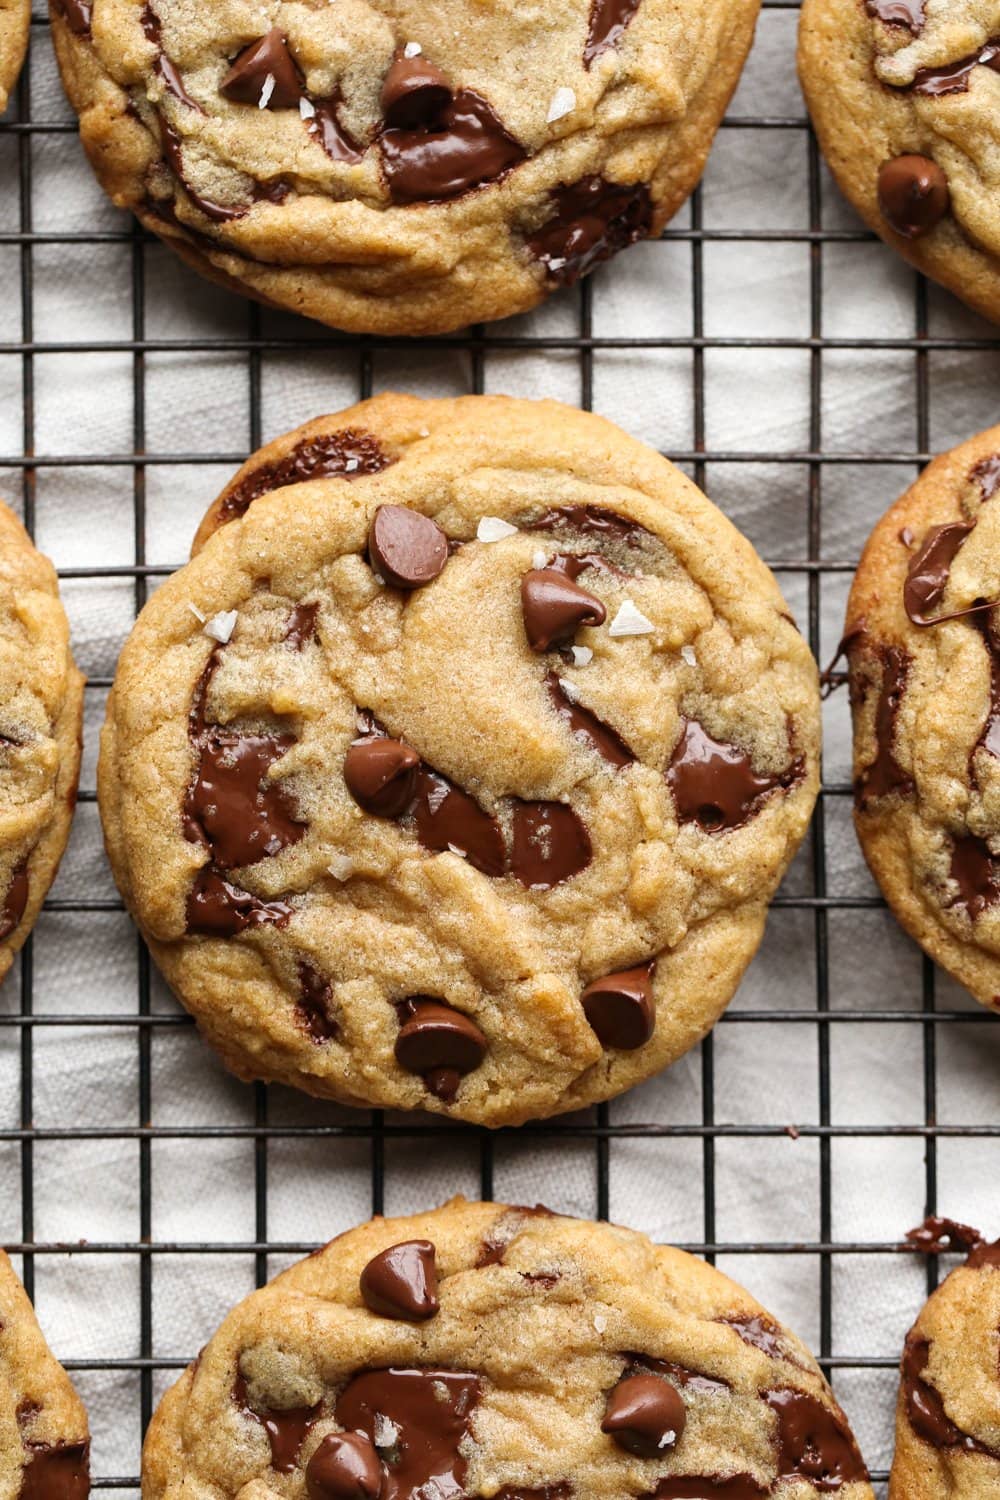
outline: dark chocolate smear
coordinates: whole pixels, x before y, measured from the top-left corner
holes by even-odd
[[[680,739],[673,753],[666,777],[673,793],[679,822],[697,822],[704,832],[717,833],[744,826],[757,813],[764,798],[777,789],[787,790],[802,778],[804,768],[802,760],[797,760],[785,771],[776,775],[760,775],[754,771],[751,757],[737,746],[714,739],[697,720],[685,718]]]
[[[89,1456],[90,1446],[88,1441],[74,1442],[59,1442],[52,1444],[25,1442],[24,1447],[26,1462],[22,1470],[19,1500],[86,1500],[90,1489]]]
[[[554,189],[550,194],[555,209],[549,219],[527,238],[527,247],[532,256],[544,265],[550,278],[559,285],[570,286],[625,248],[651,233],[653,222],[653,207],[650,189],[645,183],[619,184],[592,175]]]
[[[439,1308],[434,1244],[426,1240],[412,1240],[393,1245],[373,1257],[365,1266],[360,1277],[361,1294],[366,1306],[380,1317],[421,1323],[435,1316]]]
[[[817,1489],[825,1491],[838,1490],[843,1484],[867,1481],[869,1476],[856,1442],[841,1414],[807,1393],[788,1387],[763,1392],[763,1399],[776,1414],[778,1425],[778,1479],[806,1479]]]
[[[959,1448],[964,1451],[982,1453],[997,1458],[999,1454],[960,1429],[946,1414],[943,1399],[937,1390],[924,1376],[930,1352],[930,1342],[912,1329],[906,1338],[901,1366],[901,1383],[908,1420],[915,1434],[937,1449]]]
[[[918,626],[926,626],[938,622],[927,614],[942,598],[946,589],[953,561],[966,537],[974,528],[974,523],[958,522],[935,527],[928,531],[923,541],[909,563],[904,588],[904,607],[910,620]]]
[[[24,915],[29,894],[28,862],[26,858],[14,869],[0,908],[0,941],[6,940],[18,927]]]
[[[641,0],[591,0],[589,30],[583,54],[584,67],[589,69],[595,60],[606,51],[618,46],[638,9]]]
[[[199,762],[195,778],[189,788],[184,803],[185,835],[193,842],[202,841],[211,852],[214,864],[224,869],[240,868],[274,855],[300,840],[306,830],[281,783],[266,780],[269,769],[296,741],[290,734],[242,734],[216,726],[206,726],[198,740]]]
[[[639,523],[614,511],[596,506],[571,505],[546,509],[533,521],[526,523],[527,529],[559,532],[568,530],[589,536],[597,537],[609,542],[622,542],[632,546],[639,546],[650,533]]]
[[[959,893],[954,904],[966,907],[972,921],[1000,898],[1000,860],[993,856],[984,840],[972,834],[956,836],[953,840],[950,868],[951,879],[958,885]]]
[[[316,637],[316,622],[319,609],[319,602],[296,604],[288,617],[284,638],[295,650],[300,651]]]
[[[389,1369],[363,1371],[351,1380],[337,1399],[335,1417],[342,1427],[363,1433],[372,1441],[386,1442],[387,1430],[396,1434],[390,1446],[380,1449],[386,1472],[382,1500],[411,1500],[416,1494],[432,1494],[454,1500],[463,1495],[468,1463],[461,1450],[481,1388],[475,1375],[435,1369]]]
[[[390,195],[394,203],[436,202],[452,199],[487,183],[498,181],[527,156],[523,147],[507,131],[487,100],[470,90],[458,90],[441,111],[431,126],[415,129],[384,128],[381,135],[383,168]]]
[[[232,937],[257,926],[266,925],[286,926],[293,914],[293,908],[285,902],[277,901],[266,902],[234,885],[211,865],[205,865],[196,875],[186,903],[186,929],[189,933],[217,937]]]
[[[971,622],[982,636],[987,650],[990,670],[990,704],[983,727],[969,758],[969,771],[971,784],[978,787],[978,778],[975,767],[976,750],[983,749],[996,758],[1000,758],[1000,640],[997,635],[998,623],[992,607],[987,611],[975,613]]]
[[[591,711],[570,696],[565,686],[554,671],[549,671],[544,679],[551,703],[556,712],[568,726],[572,734],[597,752],[614,767],[619,768],[635,763],[636,757],[618,733]]]
[[[305,1475],[306,1489],[309,1500],[379,1500],[384,1476],[382,1464],[372,1442],[363,1433],[329,1433],[321,1441],[308,1462]]]
[[[915,35],[919,34],[925,23],[924,0],[866,0],[866,7],[869,15],[887,24],[906,26]]]
[[[756,1348],[772,1358],[789,1359],[782,1337],[781,1330],[771,1321],[760,1315],[748,1314],[721,1318],[718,1321],[732,1328],[745,1343]]]
[[[588,832],[576,812],[566,803],[545,801],[515,801],[513,808],[513,840],[511,856],[511,873],[529,890],[546,890],[575,876],[592,862],[592,846]]]
[[[459,851],[480,873],[499,878],[505,873],[506,856],[502,831],[497,818],[482,809],[472,796],[452,783],[446,776],[422,764],[416,775],[416,795],[413,807],[417,835],[424,848],[431,852]]]
[[[339,118],[340,96],[312,101],[314,113],[307,119],[307,130],[333,161],[354,164],[362,159],[364,151],[341,123]]]
[[[990,1243],[982,1243],[976,1246],[971,1250],[966,1263],[969,1268],[975,1269],[1000,1267],[1000,1240]]]
[[[728,1382],[721,1377],[709,1375],[680,1364],[646,1355],[631,1354],[627,1356],[630,1370],[651,1370],[667,1377],[683,1389],[708,1395],[730,1389]]]
[[[221,516],[227,521],[243,515],[254,501],[269,492],[288,485],[321,478],[337,477],[355,479],[381,472],[395,461],[386,455],[374,435],[357,428],[345,428],[332,433],[304,440],[277,462],[256,468],[235,486],[224,494],[221,505]]]
[[[859,775],[855,791],[856,800],[860,808],[865,808],[871,800],[897,792],[907,796],[913,789],[912,779],[898,763],[893,750],[897,717],[911,663],[909,655],[898,646],[886,646],[879,651],[882,667],[881,685],[875,716],[875,730],[876,752],[874,760]]]
[[[1000,41],[991,39],[976,52],[951,64],[918,69],[909,88],[917,93],[934,96],[967,91],[970,77],[976,66],[982,65],[991,67],[995,71],[1000,70]]]
[[[984,501],[990,499],[1000,487],[1000,455],[991,455],[974,466],[969,477],[979,483],[981,490],[981,496]]]
[[[244,1414],[261,1425],[267,1434],[270,1443],[273,1469],[281,1473],[292,1473],[295,1469],[300,1449],[306,1436],[321,1414],[321,1405],[280,1410],[266,1408],[258,1410],[250,1404],[247,1383],[242,1373],[238,1373],[232,1392],[233,1399]]]
[[[954,1251],[967,1254],[984,1243],[983,1237],[977,1229],[946,1217],[934,1215],[928,1217],[921,1225],[906,1232],[904,1248],[914,1250],[927,1255],[937,1255]]]
[[[91,32],[92,10],[92,0],[52,0],[53,7],[65,20],[70,31],[76,36],[89,36]]]
[[[260,108],[268,78],[274,81],[264,107],[271,110],[297,108],[305,92],[302,76],[288,48],[287,39],[278,27],[274,27],[265,35],[245,48],[237,55],[219,86],[220,92],[231,101]]]
[[[205,111],[188,93],[178,70],[172,61],[163,51],[160,19],[147,3],[141,15],[141,22],[145,36],[157,48],[156,71],[168,90],[179,102],[203,115]]]
[[[299,997],[296,1007],[296,1017],[316,1045],[338,1038],[339,1028],[332,1016],[332,990],[329,980],[307,961],[301,959],[298,965]]]

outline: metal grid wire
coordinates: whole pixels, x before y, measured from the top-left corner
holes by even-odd
[[[808,555],[771,562],[784,581],[798,580],[807,603],[807,635],[819,657],[823,581],[853,571],[854,558],[827,558],[821,545],[824,478],[830,465],[889,465],[904,484],[930,456],[930,356],[937,351],[998,351],[1000,341],[983,335],[929,336],[927,285],[917,277],[911,336],[828,337],[824,334],[823,259],[828,246],[873,240],[860,227],[825,228],[820,158],[803,113],[789,115],[729,115],[722,129],[808,137],[808,228],[768,229],[706,228],[701,189],[693,197],[687,227],[669,226],[662,240],[690,246],[691,332],[671,337],[619,337],[594,334],[597,281],[577,290],[578,331],[550,337],[483,327],[433,343],[466,358],[469,390],[483,391],[485,362],[491,353],[552,353],[576,357],[581,406],[593,405],[595,358],[608,351],[676,350],[689,355],[693,374],[692,445],[669,455],[704,485],[709,464],[794,464],[806,475]],[[387,1192],[387,1151],[396,1140],[465,1140],[478,1155],[479,1189],[485,1198],[493,1193],[495,1152],[508,1134],[460,1129],[427,1117],[391,1118],[359,1112],[331,1125],[318,1105],[305,1125],[272,1122],[267,1088],[255,1086],[252,1124],[154,1124],[151,1059],[157,1032],[190,1025],[187,1015],[154,1009],[150,960],[139,939],[134,1013],[110,1015],[52,1006],[35,977],[45,920],[20,957],[19,1006],[0,1010],[0,1033],[19,1033],[20,1115],[17,1126],[0,1130],[0,1146],[20,1151],[20,1240],[8,1248],[22,1258],[24,1281],[32,1293],[37,1259],[67,1254],[65,1242],[39,1240],[35,1232],[36,1155],[40,1144],[101,1138],[136,1143],[139,1175],[139,1238],[94,1241],[72,1246],[76,1255],[133,1258],[138,1266],[138,1347],[132,1357],[67,1360],[75,1372],[122,1372],[138,1383],[143,1431],[155,1404],[157,1374],[180,1369],[187,1359],[157,1356],[154,1332],[154,1270],[170,1255],[252,1256],[258,1286],[269,1276],[269,1256],[295,1258],[315,1243],[269,1236],[269,1149],[276,1140],[363,1142],[370,1156],[370,1210],[381,1212]],[[403,340],[349,339],[309,327],[307,337],[264,338],[261,310],[247,306],[245,336],[183,340],[146,336],[146,251],[154,242],[136,226],[101,232],[34,232],[33,155],[42,136],[72,134],[73,123],[34,118],[27,69],[16,104],[0,132],[16,141],[20,223],[16,230],[0,234],[0,246],[17,248],[22,338],[0,345],[0,355],[20,358],[23,399],[23,452],[3,457],[0,466],[21,471],[25,524],[35,528],[37,478],[49,468],[125,467],[131,471],[135,548],[130,565],[61,568],[64,587],[79,579],[133,580],[135,611],[143,606],[150,580],[172,569],[147,562],[147,477],[156,466],[214,465],[235,468],[245,451],[148,451],[146,366],[150,356],[223,352],[246,359],[250,450],[262,437],[261,374],[265,356],[304,349],[354,351],[358,398],[371,394],[376,354],[410,348]],[[882,906],[875,894],[829,893],[826,834],[832,805],[851,797],[844,781],[823,785],[809,847],[811,891],[779,895],[774,907],[802,909],[812,923],[812,1002],[799,1009],[743,1008],[723,1019],[761,1029],[785,1022],[812,1029],[818,1067],[814,1122],[791,1133],[817,1142],[818,1215],[812,1240],[743,1242],[720,1240],[716,1228],[717,1143],[733,1137],[764,1139],[786,1135],[782,1124],[724,1124],[725,1102],[716,1099],[713,1037],[700,1046],[702,1118],[659,1124],[614,1122],[610,1106],[519,1131],[520,1140],[545,1141],[553,1153],[581,1143],[592,1152],[593,1213],[609,1215],[614,1144],[631,1139],[699,1141],[704,1232],[685,1247],[703,1255],[812,1257],[818,1262],[818,1356],[827,1372],[892,1368],[899,1348],[868,1355],[835,1352],[832,1289],[835,1257],[882,1255],[898,1248],[895,1241],[836,1240],[833,1229],[831,1152],[838,1141],[911,1137],[922,1143],[926,1210],[938,1205],[938,1142],[947,1137],[996,1138],[998,1125],[937,1125],[937,1052],[940,1029],[983,1020],[980,1011],[936,1004],[934,968],[924,959],[920,995],[909,1010],[835,1006],[830,944],[831,913]],[[158,1141],[248,1140],[253,1150],[254,1232],[246,1242],[158,1242],[153,1233],[153,1148]],[[791,450],[717,450],[706,441],[706,352],[718,350],[795,350],[808,357],[808,444]],[[135,1038],[134,1123],[104,1131],[81,1121],[71,1127],[37,1128],[34,1123],[35,1044],[41,1030],[61,1027],[125,1029]],[[807,337],[706,336],[705,247],[728,241],[808,247],[810,328]],[[48,454],[37,450],[35,408],[36,361],[41,355],[123,353],[131,359],[132,451],[125,454]],[[824,355],[839,351],[892,351],[913,357],[916,450],[824,452],[823,405]],[[83,343],[40,340],[35,335],[35,257],[39,247],[58,246],[67,262],[81,246],[97,244],[127,245],[130,257],[131,336]],[[911,1124],[834,1124],[831,1039],[837,1025],[876,1022],[917,1027],[922,1038],[922,1098],[914,1098]],[[54,897],[46,902],[46,913],[121,912],[120,901]],[[137,1476],[97,1473],[97,1489],[134,1489]],[[764,0],[765,14],[796,9],[795,0]],[[92,676],[87,693],[103,698],[110,679]],[[96,801],[92,785],[83,786],[81,805]],[[929,1288],[939,1272],[928,1262]],[[47,23],[36,15],[35,39]]]

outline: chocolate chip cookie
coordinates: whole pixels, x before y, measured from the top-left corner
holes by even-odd
[[[83,681],[70,655],[68,622],[59,598],[56,574],[49,560],[36,551],[22,525],[8,508],[0,503],[0,979],[5,974],[33,926],[55,874],[69,834],[79,771]]]
[[[28,44],[30,28],[30,0],[0,0],[0,115],[7,107],[10,93],[21,71]]]
[[[985,1005],[1000,1008],[1000,608],[1000,428],[993,428],[937,459],[880,521],[865,549],[849,600],[845,635],[854,722],[855,821],[866,858],[897,918],[924,949]]]
[[[771,576],[746,541],[677,469],[603,420],[554,404],[481,397],[431,402],[387,395],[264,448],[211,508],[194,557],[148,603],[122,653],[104,732],[98,784],[108,850],[120,888],[167,978],[227,1062],[241,1075],[281,1080],[349,1103],[431,1108],[494,1126],[569,1109],[616,1094],[680,1056],[716,1021],[761,938],[768,900],[805,830],[817,790],[818,710],[815,666]]]
[[[845,1417],[807,1349],[734,1282],[698,1259],[621,1228],[558,1217],[545,1211],[457,1200],[436,1211],[404,1219],[377,1219],[340,1237],[237,1305],[162,1402],[151,1423],[143,1454],[144,1500],[274,1491],[321,1500],[404,1500],[411,1496],[501,1497],[505,1500],[685,1500],[760,1500],[781,1494],[800,1500],[834,1491],[843,1500],[872,1500],[867,1471]]]
[[[896,1421],[896,1444],[889,1489],[890,1500],[984,1500],[1000,1492],[1000,1380],[998,1376],[998,1327],[1000,1323],[1000,1241],[990,1244],[975,1229],[936,1217],[906,1237],[911,1247],[930,1253],[961,1251],[968,1257],[931,1295],[905,1340]]]
[[[0,1493],[15,1500],[86,1500],[89,1490],[89,1441],[85,1411],[67,1375],[48,1349],[31,1305],[6,1255],[0,1250]]]
[[[544,7],[443,0],[432,6],[386,0],[339,0],[332,5],[244,0],[197,7],[179,0],[50,0],[55,43],[67,92],[80,117],[82,140],[105,190],[202,273],[261,300],[354,332],[426,334],[525,311],[641,237],[656,235],[694,188],[750,44],[760,0],[720,0],[693,8],[679,0],[559,0]]]
[[[799,68],[802,85],[823,153],[842,191],[873,230],[921,270],[989,318],[1000,321],[1000,219],[994,211],[1000,179],[995,143],[1000,115],[1000,16],[973,0],[803,0],[799,41]]]

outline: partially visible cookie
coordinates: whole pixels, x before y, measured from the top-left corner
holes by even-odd
[[[0,1495],[16,1500],[86,1500],[89,1490],[89,1437],[85,1410],[69,1379],[48,1348],[32,1308],[7,1256],[0,1250]]]
[[[761,0],[549,0],[544,6],[439,0],[431,6],[360,0],[305,4],[292,0],[195,5],[183,0],[51,0],[53,34],[64,83],[80,119],[82,142],[105,190],[204,275],[258,299],[351,331],[424,335],[525,311],[640,238],[656,235],[694,189],[749,48]]]
[[[996,427],[938,458],[878,523],[866,547],[850,594],[845,632],[854,725],[855,821],[865,856],[895,914],[912,936],[983,1004],[1000,1009],[1000,427]]]
[[[280,1493],[292,1500],[409,1500],[416,1496],[506,1500],[760,1500],[770,1496],[801,1500],[834,1492],[842,1500],[872,1500],[867,1471],[844,1415],[807,1348],[740,1287],[702,1261],[623,1228],[559,1217],[543,1210],[455,1200],[438,1210],[403,1219],[377,1219],[338,1238],[237,1305],[162,1402],[151,1423],[143,1452],[143,1500]]]
[[[1000,322],[1000,165],[996,144],[1000,118],[1000,11],[977,0],[803,0],[799,38],[799,74],[822,151],[842,191],[872,229],[905,258],[989,318]]]
[[[195,558],[156,591],[124,647],[108,709],[97,780],[107,847],[118,884],[169,982],[228,1064],[244,1077],[270,1077],[347,1103],[429,1108],[488,1125],[518,1122],[610,1097],[671,1063],[705,1034],[728,1002],[763,933],[768,903],[807,826],[818,784],[818,695],[815,665],[770,572],[722,514],[671,463],[600,418],[552,403],[481,397],[436,402],[386,395],[279,440],[253,459],[210,511]]]
[[[53,880],[69,834],[79,773],[83,680],[70,655],[68,622],[59,598],[57,576],[50,562],[35,549],[22,525],[8,508],[0,504],[0,979],[6,973],[34,923]]]
[[[896,1418],[896,1443],[889,1488],[890,1500],[994,1500],[1000,1490],[1000,1242],[986,1243],[978,1232],[948,1220],[932,1220],[907,1237],[912,1247],[930,1253],[968,1251],[966,1262],[951,1273],[928,1299],[905,1340]]]
[[[0,115],[6,109],[10,93],[20,73],[27,49],[30,30],[31,0],[0,0]]]

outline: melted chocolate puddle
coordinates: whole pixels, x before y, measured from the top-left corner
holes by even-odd
[[[935,67],[928,67],[917,70],[909,89],[916,93],[932,96],[967,91],[971,74],[976,66],[983,65],[1000,72],[1000,40],[991,39],[976,52],[951,64]]]
[[[346,428],[329,434],[304,440],[278,461],[255,469],[224,494],[220,508],[221,517],[227,521],[244,515],[254,500],[278,488],[318,478],[341,477],[350,480],[381,472],[395,461],[384,452],[374,435],[357,428]]]
[[[471,90],[458,90],[445,104],[431,125],[407,129],[384,126],[381,135],[383,170],[392,200],[397,204],[444,201],[460,196],[480,186],[499,180],[526,158],[526,150],[509,134],[488,101]]]
[[[309,1431],[321,1415],[321,1405],[283,1410],[263,1409],[259,1411],[249,1404],[247,1384],[242,1374],[238,1373],[232,1392],[233,1399],[244,1415],[258,1423],[264,1428],[270,1443],[273,1469],[281,1473],[294,1473],[302,1444]]]
[[[736,746],[716,740],[695,719],[684,719],[680,738],[673,753],[666,777],[673,793],[679,822],[697,822],[704,832],[719,833],[743,826],[757,813],[764,798],[777,789],[789,790],[804,774],[804,763],[800,757],[785,771],[776,775],[760,775],[754,771],[751,757]]]
[[[967,536],[974,528],[974,523],[961,522],[935,527],[928,531],[921,545],[910,561],[904,585],[904,607],[910,620],[918,626],[929,626],[958,616],[931,617],[928,613],[942,598],[948,582],[953,561]]]
[[[954,837],[949,874],[959,887],[959,894],[953,904],[966,907],[972,921],[1000,898],[1000,861],[993,856],[984,840],[970,834]]]
[[[732,1328],[744,1342],[758,1349],[772,1358],[785,1359],[789,1358],[783,1343],[780,1330],[771,1322],[759,1315],[735,1315],[731,1317],[722,1318],[718,1321]]]
[[[651,232],[653,223],[652,200],[649,187],[645,183],[617,184],[598,176],[588,176],[576,182],[559,186],[552,191],[553,214],[525,240],[529,253],[545,267],[550,279],[559,285],[571,286],[599,265]]]
[[[584,67],[589,69],[595,60],[606,51],[618,46],[639,7],[640,0],[592,0],[588,33],[583,55]]]
[[[60,1442],[53,1444],[25,1442],[24,1448],[31,1461],[23,1467],[19,1500],[86,1500],[90,1489],[89,1458],[90,1445],[86,1440],[76,1443]]]
[[[417,772],[415,801],[411,805],[418,837],[424,848],[431,852],[443,852],[449,849],[460,851],[474,868],[489,876],[498,877],[505,873],[506,859],[502,830],[496,818],[482,809],[472,796],[457,786],[441,773],[422,764]]]
[[[554,671],[549,671],[544,680],[551,703],[557,714],[568,726],[572,734],[598,753],[617,769],[635,763],[636,757],[618,733],[591,711],[569,696],[565,686]]]
[[[915,36],[920,33],[925,23],[924,0],[867,0],[866,8],[869,15],[887,24],[906,26]]]
[[[837,1490],[844,1484],[868,1481],[868,1472],[854,1438],[841,1417],[813,1396],[791,1388],[780,1388],[761,1393],[763,1398],[776,1415],[778,1424],[778,1480],[805,1479],[819,1490]]]
[[[364,1432],[379,1450],[385,1466],[385,1481],[380,1500],[412,1500],[417,1494],[438,1496],[443,1500],[458,1500],[465,1492],[464,1485],[468,1464],[460,1449],[468,1433],[471,1416],[480,1395],[480,1382],[475,1375],[435,1369],[390,1369],[362,1371],[349,1382],[336,1401],[335,1420],[348,1430]]]

